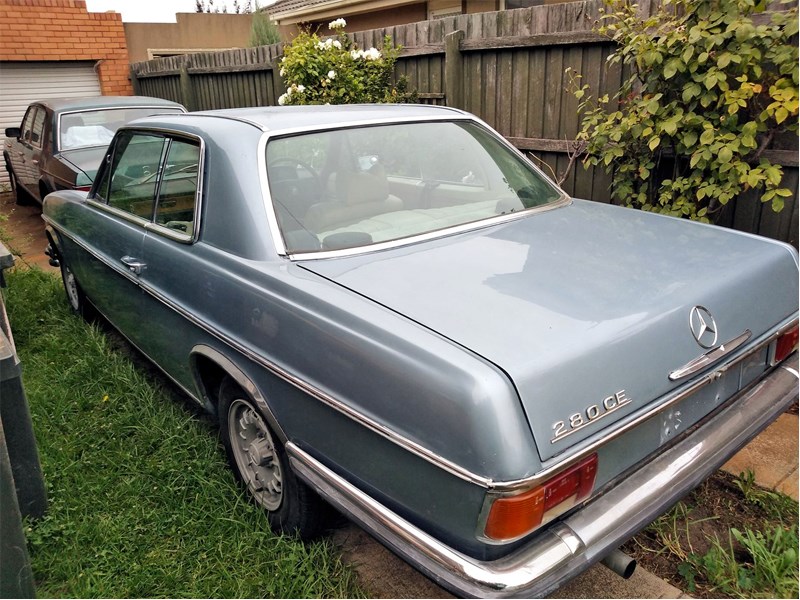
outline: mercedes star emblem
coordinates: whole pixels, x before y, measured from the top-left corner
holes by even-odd
[[[692,308],[690,314],[690,326],[693,337],[701,347],[709,349],[715,346],[717,341],[717,327],[714,319],[709,310],[699,305]]]

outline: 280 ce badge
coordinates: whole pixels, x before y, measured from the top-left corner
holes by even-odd
[[[591,405],[582,411],[569,416],[566,421],[557,421],[552,426],[554,433],[550,443],[554,443],[572,434],[629,404],[631,400],[623,389],[610,396],[606,397],[601,403]]]

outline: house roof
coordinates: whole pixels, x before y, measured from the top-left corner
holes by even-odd
[[[395,7],[415,3],[421,0],[279,0],[270,6],[265,8],[272,20],[280,24],[288,24],[309,21],[315,21],[329,18],[333,19],[350,15]]]

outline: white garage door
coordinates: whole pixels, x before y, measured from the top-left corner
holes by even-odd
[[[94,69],[94,62],[0,62],[0,147],[4,147],[5,138],[4,131],[6,127],[18,127],[28,105],[33,101],[51,98],[64,98],[94,96],[101,96],[100,84]],[[7,187],[8,177],[4,164],[0,161],[0,186]]]

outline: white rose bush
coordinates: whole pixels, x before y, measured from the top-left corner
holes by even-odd
[[[285,49],[283,57],[280,61],[280,73],[288,89],[278,100],[280,105],[377,103],[391,103],[415,101],[417,95],[407,92],[405,77],[393,84],[393,69],[401,48],[394,46],[388,35],[384,40],[383,48],[359,49],[344,31],[347,22],[340,18],[331,22],[328,27],[336,36],[323,39],[308,30],[301,31]]]

